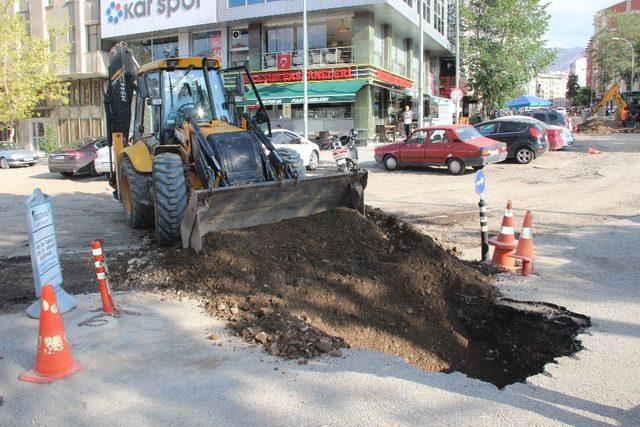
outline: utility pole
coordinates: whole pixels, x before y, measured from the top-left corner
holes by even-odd
[[[303,112],[304,134],[304,138],[308,140],[308,84],[307,79],[308,57],[308,33],[307,10],[307,0],[303,0]]]
[[[633,1],[629,0],[626,0],[626,13],[631,13],[631,2]]]
[[[423,27],[424,15],[423,17],[424,5],[424,0],[420,0],[418,5],[419,9],[419,62],[418,69],[419,67],[418,92],[418,128],[421,128],[424,124],[424,48]]]
[[[460,0],[456,0],[456,88],[461,89],[460,86]],[[459,123],[460,109],[460,101],[456,101],[455,120],[456,125]]]

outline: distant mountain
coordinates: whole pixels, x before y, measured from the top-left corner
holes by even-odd
[[[576,47],[572,48],[564,48],[558,49],[557,56],[553,63],[551,65],[548,71],[568,71],[571,65],[575,60],[579,59],[583,56],[584,48],[580,47]]]

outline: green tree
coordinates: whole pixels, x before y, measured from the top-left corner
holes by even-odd
[[[580,87],[575,97],[572,98],[572,106],[580,107],[585,106],[590,106],[592,98],[592,88],[587,86],[583,87]]]
[[[487,112],[495,108],[502,108],[507,101],[522,93],[522,88],[535,76],[547,68],[555,58],[555,50],[547,48],[543,37],[548,27],[549,15],[547,11],[548,4],[539,0],[470,0],[461,4],[461,23],[465,36],[461,43],[462,52],[461,57],[466,73],[469,77],[468,84],[482,104],[482,113],[485,118]]]
[[[45,127],[45,133],[44,137],[40,140],[40,149],[48,153],[55,150],[59,147],[58,136],[56,126],[48,124]]]
[[[631,76],[631,47],[625,42],[615,38],[623,38],[632,43],[637,59],[640,52],[640,14],[609,14],[603,18],[607,24],[605,28],[598,32],[594,40],[593,57],[596,67],[596,78],[602,89],[606,89],[615,81],[621,78],[629,84]],[[636,64],[635,76],[637,81],[638,72]]]
[[[570,74],[567,83],[566,94],[566,98],[570,101],[571,101],[577,96],[580,89],[580,87],[578,81],[578,76],[574,74]]]
[[[0,0],[0,63],[0,127],[14,130],[18,121],[32,117],[36,106],[40,103],[47,102],[67,102],[67,84],[61,81],[54,72],[64,58],[68,56],[68,45],[63,45],[56,48],[47,40],[38,37],[32,36],[28,30],[28,22],[19,14],[13,13],[13,0]],[[56,29],[52,26],[50,31],[51,39],[55,39],[60,31],[64,31],[61,27]]]

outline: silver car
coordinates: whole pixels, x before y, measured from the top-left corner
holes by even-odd
[[[0,169],[7,169],[12,166],[31,166],[35,165],[37,160],[41,157],[41,153],[36,152],[20,148],[14,143],[6,141],[0,141]]]

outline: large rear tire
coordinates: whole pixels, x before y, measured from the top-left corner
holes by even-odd
[[[156,236],[158,243],[163,246],[171,246],[180,240],[180,227],[188,201],[188,192],[184,166],[181,158],[177,154],[169,153],[161,153],[154,158],[153,165],[153,182],[155,202],[154,209]]]
[[[306,170],[301,157],[299,153],[293,149],[285,148],[277,148],[276,151],[280,154],[283,159],[290,167],[292,171],[296,172],[298,177],[302,177],[306,175]]]
[[[150,228],[153,224],[153,211],[148,183],[148,175],[136,171],[129,158],[125,156],[122,160],[120,167],[118,191],[124,207],[125,220],[129,226],[135,229]]]

